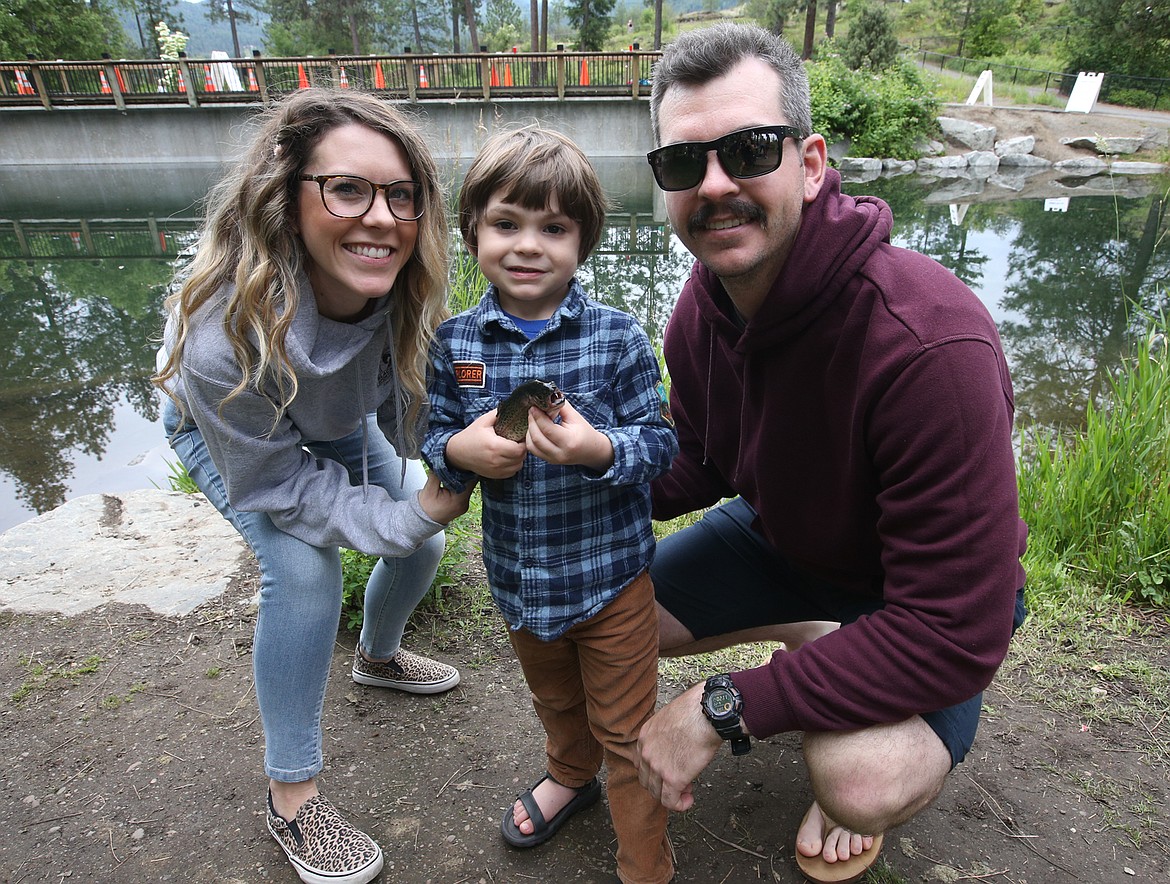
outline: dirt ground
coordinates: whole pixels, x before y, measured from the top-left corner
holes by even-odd
[[[263,826],[262,734],[252,689],[250,652],[256,580],[249,572],[219,598],[180,618],[168,618],[116,604],[77,618],[0,614],[0,752],[7,761],[0,805],[0,880],[7,882],[296,882],[295,874]],[[508,849],[498,834],[499,819],[515,794],[541,772],[542,737],[510,647],[484,594],[462,593],[443,611],[416,616],[407,645],[459,665],[464,681],[448,695],[422,697],[355,685],[348,676],[355,636],[340,631],[326,705],[324,791],[379,841],[387,857],[381,882],[435,883],[611,882],[614,846],[604,802],[580,814],[551,842],[527,853]],[[1169,880],[1165,696],[1152,699],[1162,712],[1105,725],[1091,715],[1095,698],[1143,690],[1143,685],[1090,666],[1087,679],[1048,688],[1049,664],[1068,649],[1030,644],[1026,658],[1011,657],[985,698],[984,720],[973,751],[933,806],[887,838],[884,881],[1112,882]],[[792,856],[795,826],[811,798],[795,735],[762,741],[742,760],[722,751],[700,781],[695,809],[670,820],[680,882],[800,882]],[[1165,673],[1170,663],[1165,625],[1151,635],[1099,653],[1102,661],[1121,657]],[[1083,695],[1085,715],[1068,711],[1069,695]],[[663,701],[683,687],[664,678]]]
[[[1139,136],[1152,129],[1165,133],[1170,125],[1170,114],[1140,111],[1099,104],[1091,113],[1071,113],[1049,108],[947,104],[939,114],[995,127],[997,140],[1030,135],[1036,139],[1033,155],[1055,162],[1080,157],[1095,155],[1093,151],[1063,144],[1062,139],[1080,137],[1124,137]],[[1146,152],[1121,159],[1157,160]],[[968,149],[948,144],[948,153],[964,153]]]
[[[289,882],[298,880],[264,826],[262,739],[250,677],[256,575],[245,572],[224,595],[183,617],[167,618],[136,607],[110,606],[73,618],[0,612],[0,754],[7,759],[0,796],[0,882],[21,882]],[[1100,646],[1032,636],[1025,623],[1014,651],[985,697],[984,718],[974,749],[933,806],[886,838],[884,881],[1084,882],[1170,881],[1166,693],[1144,697],[1151,685],[1166,685],[1170,656],[1165,621],[1140,638],[1100,636]],[[542,737],[517,665],[493,609],[466,599],[416,621],[406,646],[459,665],[463,684],[445,696],[421,697],[354,685],[348,675],[355,637],[340,631],[326,705],[324,792],[379,841],[387,857],[381,882],[515,884],[611,881],[614,845],[604,802],[580,814],[550,843],[528,852],[510,850],[497,830],[504,807],[542,771]],[[795,735],[760,742],[741,760],[723,751],[700,779],[695,809],[670,819],[680,884],[801,881],[792,857],[795,826],[812,798]],[[1067,127],[1092,125],[1091,115],[1034,114],[1026,119],[1004,112],[1002,136],[1036,134],[1038,155],[1052,158]],[[662,701],[684,686],[664,677]],[[1125,712],[1113,718],[1099,713],[1110,702]],[[1130,134],[1110,122],[1099,134]]]

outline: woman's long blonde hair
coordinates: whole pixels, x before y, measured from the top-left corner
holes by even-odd
[[[178,374],[194,314],[225,285],[231,285],[222,327],[242,374],[225,402],[249,389],[265,395],[270,382],[276,391],[273,406],[278,420],[297,394],[298,383],[285,349],[286,335],[301,304],[297,281],[305,261],[304,249],[295,231],[299,196],[303,191],[298,178],[315,147],[329,131],[357,122],[401,144],[416,180],[420,182],[422,209],[415,249],[392,286],[390,306],[398,378],[405,413],[404,432],[417,425],[426,400],[427,353],[438,325],[448,314],[445,302],[449,253],[448,218],[435,163],[427,145],[412,123],[389,103],[354,90],[312,88],[299,90],[261,115],[257,132],[237,165],[208,193],[207,215],[194,258],[180,288],[166,302],[177,323],[167,360],[152,381],[165,390]]]

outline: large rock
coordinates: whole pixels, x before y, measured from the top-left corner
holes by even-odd
[[[1098,157],[1083,157],[1060,161],[1054,164],[1054,169],[1061,174],[1086,177],[1099,174],[1107,169],[1105,161]]]
[[[969,169],[973,177],[988,178],[998,170],[1000,159],[993,151],[971,151],[964,155]]]
[[[967,175],[967,160],[965,156],[945,156],[941,157],[925,157],[918,161],[917,170],[920,175],[938,177],[955,177]]]
[[[203,496],[157,490],[142,490],[124,493],[91,495],[74,499],[51,511],[0,533],[0,607],[23,612],[78,614],[111,602],[140,604],[164,615],[182,615],[225,591],[231,581],[255,560],[239,535]]]
[[[996,131],[995,126],[987,126],[966,120],[943,116],[938,119],[944,137],[951,141],[976,151],[988,151],[993,149],[995,143]]]
[[[1075,148],[1090,149],[1102,155],[1126,155],[1135,153],[1142,149],[1145,141],[1145,137],[1109,136],[1081,136],[1077,137],[1060,139],[1062,143]]]
[[[1001,158],[1008,156],[1030,155],[1034,150],[1036,141],[1035,137],[1030,135],[1009,138],[995,142],[994,153]]]
[[[1114,161],[1110,167],[1112,173],[1120,175],[1156,175],[1165,173],[1168,169],[1165,164],[1151,162],[1131,161]]]

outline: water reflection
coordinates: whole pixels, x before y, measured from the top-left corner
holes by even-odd
[[[166,483],[157,399],[149,383],[160,304],[178,252],[194,238],[198,204],[215,169],[102,169],[33,176],[0,170],[0,360],[0,531],[79,494]],[[1012,367],[1020,424],[1075,425],[1142,325],[1142,314],[1165,308],[1170,277],[1170,249],[1164,241],[1167,182],[1149,183],[1139,196],[1074,196],[1065,212],[1046,212],[1044,200],[944,203],[937,187],[910,177],[845,186],[847,190],[877,194],[891,203],[895,217],[895,244],[924,252],[951,268],[981,296],[998,323]],[[582,273],[587,289],[640,318],[652,340],[658,342],[692,259],[667,228],[661,200],[643,163],[635,159],[603,161],[599,167],[616,209],[599,249]],[[136,456],[146,458],[144,467],[127,467]]]
[[[957,213],[954,205],[933,205],[915,199],[912,186],[909,194],[887,191],[874,181],[870,190],[888,199],[895,211],[895,243],[929,255],[949,267],[979,294],[995,316],[1011,366],[1017,401],[1017,427],[1035,423],[1056,427],[1080,425],[1087,403],[1097,400],[1107,385],[1108,372],[1118,365],[1144,328],[1147,317],[1159,315],[1170,303],[1170,243],[1160,242],[1166,235],[1167,180],[1149,181],[1144,195],[1125,198],[1097,195],[1072,198],[1064,211],[1048,211],[1044,199],[973,203]],[[961,214],[961,225],[954,224],[955,214]]]

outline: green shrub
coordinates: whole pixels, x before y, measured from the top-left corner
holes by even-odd
[[[1049,565],[1058,564],[1109,595],[1161,607],[1170,607],[1170,360],[1166,345],[1166,326],[1163,320],[1160,330],[1150,331],[1136,349],[1137,354],[1112,380],[1109,395],[1103,403],[1089,406],[1084,428],[1066,437],[1043,431],[1026,441],[1019,471],[1020,509],[1030,528],[1030,559],[1042,555]]]
[[[921,154],[919,146],[937,133],[939,104],[919,70],[912,62],[902,57],[881,74],[850,70],[839,55],[828,50],[809,66],[814,131],[821,133],[830,144],[847,140],[852,143],[848,152],[852,156],[908,159],[917,159]]]
[[[1107,94],[1101,97],[1109,103],[1130,107],[1148,109],[1154,109],[1156,102],[1155,94],[1147,90],[1132,88],[1118,88],[1109,90]]]
[[[842,59],[849,68],[855,70],[865,69],[882,71],[893,65],[898,56],[899,47],[890,15],[881,7],[864,5],[840,45]]]

